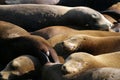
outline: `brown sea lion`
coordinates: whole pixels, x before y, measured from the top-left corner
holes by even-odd
[[[48,39],[60,34],[72,34],[70,33],[75,34],[76,34],[80,32],[82,33],[82,31],[72,28],[71,28],[67,26],[51,26],[44,28],[31,32],[30,31],[31,35],[36,35],[44,37],[46,39]],[[84,30],[83,34],[85,32]]]
[[[79,75],[88,70],[96,68],[111,67],[116,68],[120,68],[120,62],[119,64],[120,60],[120,52],[116,52],[103,54],[95,56],[92,55],[88,53],[82,52],[79,52],[71,54],[68,58],[67,58],[65,63],[63,64],[62,69],[65,73],[65,77],[68,77],[69,78],[77,75],[78,73]]]
[[[62,34],[51,37],[53,38],[48,39],[48,41],[52,46],[53,48],[54,46],[55,51],[56,49],[57,54],[64,57],[64,60],[69,54],[70,53],[72,52],[68,50],[67,52],[64,47],[61,45],[63,45],[63,41],[68,39],[72,37],[72,36],[79,35],[85,35],[97,37],[103,37],[116,36],[120,36],[120,33],[114,32],[102,31],[88,30],[82,30],[77,33],[79,34],[75,34],[71,31],[72,32],[66,31],[67,34]],[[49,37],[49,34],[48,35]]]
[[[0,63],[3,67],[4,64],[4,66],[12,59],[23,54],[29,54],[37,56],[38,54],[38,57],[42,57],[41,56],[45,58],[42,59],[45,59],[46,57],[46,61],[47,60],[47,56],[52,56],[51,59],[50,59],[51,61],[52,57],[56,57],[52,60],[54,61],[55,60],[56,62],[57,57],[56,52],[54,50],[49,44],[46,40],[39,36],[30,35],[29,32],[28,32],[20,27],[11,23],[3,21],[0,21],[0,43],[1,47],[0,48],[1,52],[0,50],[1,59]],[[50,54],[53,53],[52,55]],[[37,43],[39,44],[36,44]],[[44,54],[45,53],[47,54]],[[44,61],[43,62],[44,64]]]
[[[20,26],[29,31],[32,31],[40,29],[47,26],[60,25],[67,25],[82,26],[80,27],[77,28],[80,29],[84,27],[86,29],[101,29],[105,30],[111,27],[113,24],[109,21],[99,12],[95,10],[88,7],[82,7],[84,6],[76,7],[71,7],[55,5],[36,4],[35,4],[19,4],[15,5],[0,5],[0,20],[3,20],[8,21],[15,24]]]
[[[114,4],[107,9],[109,10],[114,10],[119,11],[120,9],[120,2],[118,2]]]
[[[16,58],[9,62],[5,68],[0,72],[1,77],[0,78],[2,80],[26,80],[34,78],[33,79],[35,78],[37,80],[37,78],[41,76],[40,73],[41,75],[41,71],[42,67],[40,66],[42,66],[37,58],[34,57],[29,55],[24,55],[20,56]]]
[[[91,35],[96,36],[106,36],[119,35],[120,37],[120,34],[118,33],[114,33],[106,31],[91,30],[80,30],[74,29],[72,26],[71,28],[67,26],[50,26],[45,28],[44,28],[31,32],[32,35],[36,35],[44,37],[46,39],[52,38],[53,37],[57,35],[63,34],[64,35],[70,35],[83,34]]]
[[[3,38],[1,39],[6,38],[12,38],[22,36],[29,35],[31,34],[19,26],[16,25],[9,22],[4,21],[0,21],[0,38]]]
[[[5,21],[0,21],[0,40],[2,39],[13,38],[23,36],[27,35],[26,36],[31,34],[19,26],[16,25]],[[3,65],[0,65],[0,68],[2,68]],[[1,47],[2,49],[2,44]],[[1,43],[2,42],[0,42],[0,43]],[[0,70],[1,70],[2,69],[0,69]]]
[[[107,10],[101,12],[108,15],[109,15],[118,21],[120,18],[120,2],[118,2],[110,6]]]
[[[103,37],[99,37],[84,35],[74,35],[74,36],[63,41],[61,44],[66,51],[71,52],[77,52],[79,51],[91,53],[91,54],[96,55],[98,54],[111,52],[120,51],[120,36],[115,36]]]
[[[110,6],[106,12],[106,14],[107,14],[111,16],[118,21],[113,25],[116,25],[112,27],[113,30],[117,32],[120,32],[120,2],[119,2],[115,4],[114,3],[111,7]]]
[[[1,44],[0,51],[1,54],[0,55],[1,60],[0,63],[1,65],[5,65],[10,61],[16,57],[20,56],[21,55],[31,55],[36,57],[41,61],[39,62],[43,65],[47,62],[52,62],[59,63],[58,57],[56,52],[51,46],[48,42],[48,41],[43,38],[39,36],[30,35],[28,36],[22,36],[14,38],[0,39],[0,46]]]

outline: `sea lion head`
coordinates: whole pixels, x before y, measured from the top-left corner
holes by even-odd
[[[28,55],[22,55],[24,56],[20,56],[14,59],[10,62],[9,62],[5,68],[0,72],[1,78],[3,80],[13,80],[14,79],[15,80],[21,77],[22,78],[26,78],[25,75],[27,74],[31,75],[30,74],[30,72],[34,73],[36,69],[37,70],[39,71],[39,69],[41,66],[41,65],[38,60],[38,59],[32,56]],[[32,76],[28,76],[30,77]]]

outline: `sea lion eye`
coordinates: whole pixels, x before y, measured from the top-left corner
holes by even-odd
[[[99,19],[99,15],[97,14],[92,14],[92,18]]]
[[[71,42],[74,42],[78,39],[75,38],[71,38]]]
[[[17,70],[17,66],[13,66],[12,64],[11,69],[12,70]]]
[[[14,60],[11,66],[12,71],[13,70],[17,70],[19,66],[19,63],[15,61]]]

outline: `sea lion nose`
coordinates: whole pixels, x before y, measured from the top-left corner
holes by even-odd
[[[6,80],[2,78],[2,74],[0,72],[0,80]]]
[[[66,68],[63,64],[62,69],[62,70],[66,70]]]
[[[2,76],[0,72],[0,80],[1,80]]]
[[[64,75],[65,74],[70,73],[66,70],[66,66],[63,65],[61,68],[61,69]]]

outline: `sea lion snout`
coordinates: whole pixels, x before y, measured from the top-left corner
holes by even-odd
[[[68,41],[63,41],[62,44],[63,48],[68,51],[74,51],[75,50],[77,46],[73,43],[71,43]]]

